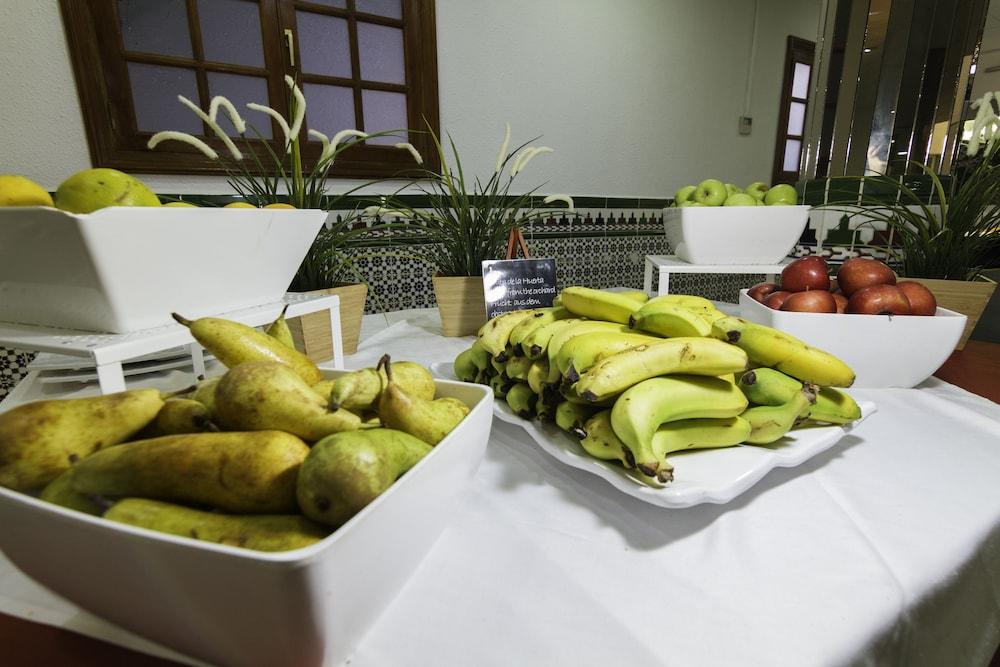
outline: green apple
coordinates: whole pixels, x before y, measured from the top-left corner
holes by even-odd
[[[727,191],[727,196],[731,196],[734,194],[744,193],[742,192],[744,191],[734,184],[730,183],[724,183]]]
[[[769,189],[769,185],[763,182],[753,182],[745,188],[745,192],[760,201],[764,200],[766,194]]]
[[[674,199],[674,205],[679,206],[685,202],[689,201],[696,188],[694,185],[687,185],[677,190]]]
[[[769,189],[766,194],[764,200],[765,204],[770,206],[777,205],[796,205],[798,200],[797,193],[794,187],[788,184],[778,184]]]
[[[757,200],[745,193],[736,193],[729,196],[723,204],[725,206],[756,206]]]
[[[725,184],[717,179],[708,179],[699,183],[692,197],[695,201],[707,206],[718,206],[723,204],[728,196]]]
[[[688,200],[683,202],[678,206],[683,207],[699,207],[706,205],[692,200]]]

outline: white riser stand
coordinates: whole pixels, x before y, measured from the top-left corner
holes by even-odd
[[[123,391],[126,387],[122,362],[142,356],[186,345],[191,353],[194,378],[205,375],[205,365],[201,347],[186,328],[178,323],[124,334],[102,334],[0,322],[0,345],[23,350],[45,352],[88,358],[94,363],[102,394]],[[333,336],[333,367],[342,368],[344,363],[339,310],[339,295],[313,295],[288,293],[281,301],[223,313],[215,316],[256,327],[268,324],[276,319],[284,306],[289,305],[285,317],[293,317],[329,309]]]
[[[644,288],[647,294],[652,294],[654,270],[658,274],[657,295],[664,295],[669,293],[669,277],[671,273],[765,274],[767,281],[774,282],[776,277],[792,259],[788,259],[776,264],[691,264],[679,258],[675,255],[647,255],[645,259]]]

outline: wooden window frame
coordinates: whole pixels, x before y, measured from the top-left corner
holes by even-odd
[[[814,60],[815,50],[815,42],[788,35],[787,40],[783,82],[775,144],[775,149],[771,184],[797,182],[801,173],[805,126],[802,135],[788,134],[788,126],[790,106],[793,101],[806,105],[805,113],[808,114],[808,95],[815,72]],[[795,67],[796,62],[810,65],[809,81],[807,85],[807,98],[801,98],[792,96]],[[798,169],[794,172],[784,170],[784,156],[786,141],[790,139],[798,139],[801,143]]]
[[[288,109],[289,93],[282,77],[287,73],[306,83],[332,83],[354,87],[355,113],[359,115],[361,88],[406,93],[409,139],[425,159],[423,167],[436,171],[440,166],[434,143],[425,131],[428,126],[439,135],[439,122],[434,0],[402,0],[402,20],[354,12],[355,0],[347,0],[347,10],[296,0],[260,0],[265,68],[259,68],[204,61],[200,46],[200,27],[196,19],[197,0],[186,0],[193,59],[128,52],[128,60],[163,65],[179,65],[197,72],[200,107],[207,109],[209,99],[206,78],[207,70],[266,77],[271,106],[279,110]],[[115,0],[59,0],[93,166],[140,173],[225,175],[219,164],[183,143],[167,142],[152,151],[145,146],[152,133],[138,131]],[[281,36],[285,28],[295,29],[295,9],[347,18],[352,36],[352,79],[342,79],[301,73],[290,63],[288,50]],[[360,81],[359,58],[356,35],[356,20],[404,28],[405,85]],[[395,176],[415,168],[411,154],[391,146],[365,143],[341,153],[329,174],[335,178],[375,178]],[[322,146],[307,138],[308,109],[300,138],[303,160],[308,169],[318,157]],[[217,151],[226,150],[221,141],[214,137],[202,138]],[[294,43],[294,64],[301,63],[298,39]],[[312,127],[330,135],[343,128]],[[272,136],[280,137],[281,129],[272,122]],[[363,118],[356,118],[356,129],[364,129]]]

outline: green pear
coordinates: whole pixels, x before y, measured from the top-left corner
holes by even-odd
[[[330,533],[329,529],[298,514],[276,515],[230,515],[198,510],[174,504],[140,498],[125,498],[116,503],[103,514],[106,519],[161,532],[221,544],[268,552],[285,551],[305,547],[320,541]]]
[[[357,415],[344,409],[328,410],[326,401],[287,366],[276,362],[259,361],[240,364],[227,371],[215,389],[215,422],[225,430],[259,431],[276,429],[286,431],[313,443],[332,433],[360,429],[361,421]]]
[[[234,513],[291,513],[296,511],[295,488],[299,468],[310,449],[299,437],[280,431],[240,432],[180,434],[138,441],[105,449],[90,456],[73,467],[71,481],[73,489],[80,493],[111,497],[135,496],[176,502],[205,505]]]
[[[195,389],[190,398],[203,404],[207,409],[210,417],[215,413],[215,390],[222,376],[217,376],[203,380],[197,384]]]
[[[212,431],[219,430],[212,421],[212,416],[209,408],[203,402],[190,398],[171,397],[166,399],[153,421],[137,434],[137,438],[144,439],[166,435]]]
[[[268,327],[265,331],[266,334],[276,339],[289,348],[296,349],[291,331],[285,318],[288,306],[286,303],[279,315]]]
[[[289,347],[275,338],[252,327],[228,319],[207,317],[192,321],[172,312],[172,317],[178,322],[188,328],[195,339],[215,356],[226,368],[232,368],[244,362],[257,361],[270,361],[283,363],[291,368],[309,385],[319,382],[322,378],[321,373],[314,362],[293,347]]]
[[[342,407],[352,411],[361,411],[373,409],[377,405],[379,396],[387,383],[386,372],[380,368],[367,368],[341,376],[335,380],[329,396],[331,409]],[[415,362],[404,361],[392,363],[393,376],[397,385],[405,389],[411,395],[429,400],[433,399],[436,389],[433,375],[423,366]]]
[[[313,521],[338,528],[392,485],[398,478],[415,465],[432,449],[427,443],[406,433],[389,429],[380,428],[330,435],[314,445],[300,470],[297,488],[297,499],[302,512]]]
[[[101,516],[107,507],[99,503],[89,496],[77,492],[73,489],[71,479],[73,470],[67,470],[44,487],[39,497],[41,500],[64,507],[97,516]]]
[[[412,395],[394,381],[394,370],[389,362],[389,355],[384,355],[379,363],[379,368],[384,368],[387,376],[387,384],[380,394],[378,402],[378,411],[382,424],[389,428],[406,432],[432,445],[439,443],[469,412],[468,406],[455,399],[446,398],[431,400]]]
[[[84,398],[39,401],[18,406],[0,415],[0,485],[20,491],[36,490],[46,485],[75,463],[100,449],[126,441],[152,421],[165,403],[161,394],[157,389],[141,389]]]
[[[156,195],[139,179],[117,170],[105,168],[94,168],[77,172],[62,182],[57,189],[54,199],[57,208],[74,213],[86,214],[110,206],[160,206],[160,202]]]

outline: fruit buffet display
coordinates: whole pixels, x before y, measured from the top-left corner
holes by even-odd
[[[157,389],[137,389],[93,397],[47,400],[23,404],[0,414],[0,485],[67,507],[115,521],[201,540],[265,551],[291,550],[317,542],[351,518],[432,450],[470,412],[467,404],[452,398],[435,398],[436,384],[429,371],[418,363],[382,358],[377,366],[326,378],[313,362],[292,347],[283,315],[265,332],[233,321],[208,317],[192,320],[173,316],[228,369],[223,375],[206,379],[185,390],[166,394]]]
[[[674,207],[703,206],[760,206],[797,205],[798,193],[793,186],[788,184],[778,184],[771,186],[763,182],[755,182],[742,189],[731,183],[725,183],[718,179],[706,179],[695,185],[687,185],[677,190],[674,197]]]
[[[648,485],[662,485],[674,479],[674,466],[666,457],[685,450],[775,443],[793,429],[813,423],[846,424],[862,417],[854,398],[836,388],[849,387],[855,378],[852,369],[836,357],[777,330],[722,313],[710,301],[697,296],[669,294],[648,300],[644,293],[613,293],[575,286],[563,289],[554,307],[514,311],[496,316],[482,327],[473,345],[459,354],[454,361],[455,374],[460,380],[488,384],[520,418],[550,421],[577,440],[584,451],[601,460],[616,461]]]

